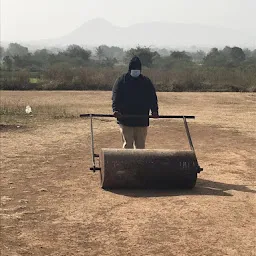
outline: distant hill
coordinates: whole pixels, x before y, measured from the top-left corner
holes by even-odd
[[[192,24],[188,24],[156,22],[136,24],[128,27],[118,27],[103,19],[94,19],[85,23],[81,26],[70,33],[62,37],[53,39],[38,41],[36,43],[48,45],[66,45],[70,44],[89,45],[99,45],[103,44],[120,46],[124,47],[140,45],[163,47],[188,47],[194,45],[204,47],[223,47],[227,45],[231,46],[250,47],[256,47],[256,35],[255,31],[242,31],[224,28],[219,28],[211,26]]]

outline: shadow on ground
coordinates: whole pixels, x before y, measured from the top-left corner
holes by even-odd
[[[4,132],[17,131],[22,131],[26,129],[28,128],[26,126],[17,124],[17,125],[4,124],[0,124],[0,132]]]
[[[246,192],[251,193],[256,193],[256,191],[249,188],[245,185],[228,184],[226,183],[216,182],[208,180],[202,179],[198,179],[196,187],[191,190],[183,189],[172,188],[168,189],[122,189],[108,190],[113,193],[130,197],[158,197],[171,196],[194,195],[198,195],[219,196],[233,196],[229,191],[233,190],[234,191]]]

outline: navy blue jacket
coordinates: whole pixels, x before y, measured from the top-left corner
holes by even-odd
[[[113,112],[117,111],[124,115],[149,115],[150,111],[158,113],[158,101],[155,89],[150,79],[142,75],[137,78],[133,78],[130,73],[126,73],[118,79],[113,87],[112,94],[112,106]],[[139,127],[144,127],[149,126],[149,118],[122,118],[118,119],[118,123],[126,126]]]

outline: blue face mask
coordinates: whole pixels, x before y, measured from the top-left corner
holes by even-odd
[[[136,78],[140,76],[141,72],[140,70],[131,70],[131,72],[130,73],[132,77]]]

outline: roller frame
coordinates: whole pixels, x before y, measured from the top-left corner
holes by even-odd
[[[99,158],[99,154],[95,154],[94,146],[94,142],[93,123],[93,117],[102,117],[115,118],[114,115],[106,114],[81,114],[80,117],[83,118],[90,117],[90,121],[91,139],[91,146],[92,160],[92,164],[93,166],[89,169],[92,170],[94,172],[100,170],[102,169],[100,167],[96,167],[96,163],[95,158]],[[157,118],[158,119],[183,119],[184,125],[186,132],[191,151],[196,155],[191,136],[189,129],[188,122],[187,124],[187,119],[195,119],[195,116],[174,115],[162,115]],[[125,118],[129,118],[140,117],[144,118],[157,119],[154,117],[149,115],[149,116],[130,115],[126,115],[122,117]],[[200,168],[200,172],[201,171],[204,169]]]

